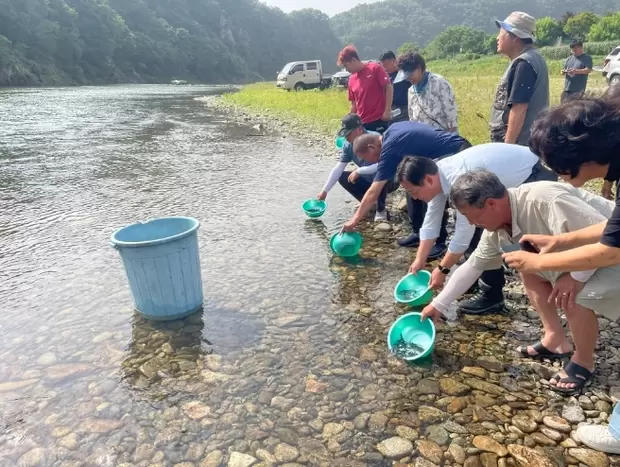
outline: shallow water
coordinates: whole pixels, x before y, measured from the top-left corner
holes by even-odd
[[[443,331],[431,367],[411,367],[389,354],[384,338],[391,322],[406,309],[393,301],[393,287],[407,270],[412,252],[394,249],[392,235],[365,231],[360,258],[333,258],[328,242],[355,207],[338,187],[330,194],[328,211],[318,220],[307,219],[299,206],[318,192],[334,161],[317,159],[312,147],[281,135],[263,135],[204,105],[200,96],[222,92],[217,88],[156,86],[101,87],[0,90],[0,252],[0,299],[3,315],[0,325],[0,449],[3,465],[87,466],[150,465],[217,466],[241,455],[306,465],[392,465],[375,447],[399,426],[424,427],[417,413],[421,406],[445,407],[436,401],[445,391],[420,389],[429,378],[473,379],[460,373],[463,366],[487,355],[506,361],[505,333],[515,327],[508,316],[465,320],[465,326]],[[204,313],[171,323],[152,323],[134,313],[120,258],[108,243],[113,230],[128,223],[166,215],[190,215],[203,222],[199,231],[205,300]],[[498,392],[496,405],[520,399],[541,410],[552,403],[538,392],[508,400]],[[454,420],[467,425],[470,414],[458,412]],[[508,369],[530,383],[531,373]],[[500,373],[479,377],[499,384]],[[463,433],[462,442],[466,447],[472,438]]]

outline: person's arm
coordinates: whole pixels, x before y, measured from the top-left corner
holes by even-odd
[[[338,162],[332,169],[324,186],[321,192],[327,194],[333,187],[337,182],[347,166],[347,162]]]
[[[613,195],[612,190],[614,181],[605,179],[603,183],[601,191],[601,195],[606,199],[610,199],[609,200],[613,199]]]
[[[513,144],[516,143],[523,127],[528,106],[534,92],[537,75],[532,66],[524,60],[519,60],[515,66],[510,95],[508,97],[507,103],[510,107],[510,111],[508,117],[508,125],[505,138],[505,143]]]
[[[386,85],[384,89],[385,93],[385,101],[386,103],[383,116],[383,119],[387,121],[391,119],[391,114],[394,90],[393,86],[390,82],[390,84]]]
[[[454,272],[444,289],[432,301],[430,305],[444,314],[451,304],[461,296],[476,282],[483,272],[475,267],[468,260]]]
[[[447,80],[443,79],[440,88],[440,93],[439,93],[442,111],[445,114],[448,132],[457,133],[458,131],[458,114],[456,100],[453,88]]]
[[[451,268],[458,262],[468,248],[475,233],[475,228],[461,213],[457,211],[454,229],[454,233],[448,247],[448,252],[444,257],[440,263],[442,267]]]
[[[361,167],[360,166],[357,170],[358,174],[363,175],[371,175],[376,173],[378,169],[378,163],[373,164],[369,165]]]
[[[599,242],[607,225],[607,221],[605,221],[585,228],[552,236],[552,247],[549,249],[553,251],[572,249]],[[524,240],[528,240],[528,236],[524,236]]]
[[[410,87],[408,91],[408,119],[412,121],[413,109],[414,98],[413,91],[413,87]]]
[[[582,59],[582,62],[584,66],[584,68],[580,69],[576,69],[571,72],[575,75],[587,75],[591,73],[592,71],[592,67],[593,65],[591,56],[587,56]]]
[[[354,227],[365,217],[375,204],[380,195],[382,190],[384,186],[387,182],[387,180],[382,181],[374,181],[369,188],[363,198],[360,205],[357,210],[350,222]]]
[[[419,234],[421,242],[416,253],[416,257],[414,262],[418,267],[415,269],[419,270],[423,268],[427,261],[430,252],[439,234],[443,217],[443,212],[447,202],[447,197],[444,193],[440,193],[431,200],[428,204],[426,213]]]
[[[348,99],[350,102],[350,111],[349,113],[353,114],[357,113],[357,110],[356,105],[354,92],[352,90],[350,86],[348,86]]]

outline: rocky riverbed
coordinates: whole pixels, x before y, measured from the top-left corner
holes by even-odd
[[[170,323],[150,322],[133,313],[116,262],[113,273],[94,269],[68,299],[87,310],[57,306],[67,298],[54,302],[53,315],[20,328],[4,322],[0,361],[0,466],[106,467],[393,466],[519,466],[540,467],[620,465],[620,458],[586,450],[573,435],[580,423],[605,423],[620,392],[618,324],[601,318],[597,376],[592,387],[582,396],[565,399],[547,389],[546,382],[559,365],[525,360],[514,351],[517,345],[538,339],[540,326],[515,277],[509,277],[507,311],[499,315],[461,318],[457,323],[439,325],[435,355],[422,366],[409,366],[386,351],[386,332],[392,322],[407,309],[394,303],[392,289],[411,261],[411,251],[394,247],[395,238],[408,230],[403,223],[361,225],[364,242],[359,259],[332,258],[326,245],[334,226],[352,212],[354,203],[333,195],[327,219],[310,221],[271,209],[266,216],[244,203],[261,185],[248,177],[249,190],[238,196],[241,186],[223,186],[222,206],[205,203],[202,196],[207,169],[200,165],[205,158],[199,153],[186,174],[184,159],[177,170],[186,177],[204,169],[198,178],[182,178],[183,195],[191,198],[210,235],[205,283],[208,297],[203,313]],[[284,149],[317,146],[316,153],[335,158],[332,138],[316,135],[307,140],[278,132],[281,124],[231,111],[220,118],[243,123],[239,135],[252,130],[282,139]],[[176,183],[167,172],[161,183],[171,183],[160,194],[153,188],[135,204],[166,203]],[[261,216],[256,223],[234,230],[251,215]],[[73,296],[85,291],[95,296],[85,304]],[[106,192],[106,214],[117,207]],[[71,251],[61,251],[54,261],[61,262]],[[166,157],[161,163],[168,171],[172,160]],[[174,134],[191,148],[193,141]],[[234,208],[237,219],[224,216]],[[95,241],[92,252],[102,249]],[[88,262],[99,259],[91,252]],[[52,306],[38,299],[38,306]],[[80,190],[81,202],[89,201]],[[203,148],[202,135],[196,147]],[[27,294],[39,293],[33,286]]]

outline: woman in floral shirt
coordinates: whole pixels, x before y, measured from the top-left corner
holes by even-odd
[[[402,79],[406,79],[412,83],[409,93],[409,120],[427,124],[435,128],[450,132],[458,133],[458,125],[457,106],[453,88],[446,79],[439,75],[426,70],[426,64],[424,58],[418,53],[408,53],[398,57],[397,64],[402,73]]]

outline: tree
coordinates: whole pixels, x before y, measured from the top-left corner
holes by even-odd
[[[564,32],[569,38],[584,40],[586,39],[593,25],[600,21],[600,17],[593,13],[585,11],[568,19],[564,27]]]
[[[414,43],[410,42],[405,42],[404,44],[400,46],[397,50],[397,55],[401,55],[409,53],[414,53],[418,51],[419,49]]]
[[[588,37],[588,41],[615,41],[620,40],[620,13],[616,13],[612,15],[605,16],[597,23],[593,25],[589,32]]]
[[[547,46],[555,44],[558,38],[562,39],[563,32],[559,22],[549,17],[543,17],[536,21],[535,31],[537,44],[541,46]]]
[[[447,28],[428,44],[426,51],[428,58],[444,58],[453,56],[457,54],[464,53],[484,54],[489,52],[485,45],[486,36],[483,31],[464,26],[454,26]]]

